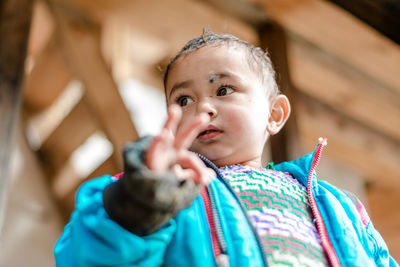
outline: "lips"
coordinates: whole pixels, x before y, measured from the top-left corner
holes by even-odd
[[[213,139],[223,132],[223,131],[212,125],[210,125],[198,135],[197,138],[202,141],[208,141]]]

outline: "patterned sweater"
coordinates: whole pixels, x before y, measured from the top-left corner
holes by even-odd
[[[328,266],[327,259],[321,244],[321,242],[318,232],[314,223],[306,188],[289,174],[270,169],[261,168],[257,169],[245,166],[235,165],[219,169],[221,173],[238,195],[248,212],[263,245],[268,264],[271,266]]]

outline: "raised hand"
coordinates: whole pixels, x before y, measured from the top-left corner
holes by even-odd
[[[213,170],[206,167],[202,161],[193,153],[188,150],[192,143],[201,131],[205,128],[209,121],[207,114],[201,114],[197,117],[189,124],[178,128],[182,115],[182,110],[176,105],[172,105],[168,110],[168,118],[159,136],[155,137],[152,143],[146,153],[145,158],[145,163],[148,168],[158,174],[163,174],[169,170],[174,172],[179,179],[189,179],[198,184],[207,185],[215,175]]]
[[[133,233],[141,236],[151,234],[165,224],[181,210],[187,208],[200,193],[201,186],[206,185],[217,175],[210,169],[193,153],[188,150],[200,131],[205,128],[209,120],[207,115],[200,115],[187,125],[179,125],[182,116],[181,109],[176,106],[170,106],[167,121],[159,136],[155,137],[149,147],[148,144],[150,137],[141,139],[134,143],[127,145],[124,149],[124,174],[118,181],[109,185],[103,192],[104,207],[111,219]],[[184,178],[185,182],[179,181]]]

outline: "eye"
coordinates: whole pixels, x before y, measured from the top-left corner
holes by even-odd
[[[234,91],[234,89],[232,87],[228,86],[223,86],[219,87],[217,92],[217,96],[223,96],[232,94]]]
[[[176,102],[181,106],[182,106],[182,107],[187,105],[193,102],[193,99],[187,96],[181,96],[177,98]]]

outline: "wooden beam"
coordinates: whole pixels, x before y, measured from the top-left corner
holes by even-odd
[[[313,150],[319,137],[328,137],[328,145],[324,152],[324,155],[331,157],[348,168],[362,175],[366,182],[372,186],[376,184],[400,186],[400,167],[398,163],[400,156],[400,145],[381,136],[345,117],[339,115],[327,105],[322,104],[306,95],[299,94],[300,100],[297,105],[298,113],[298,125],[301,139],[306,146],[308,150]]]
[[[29,61],[36,61],[36,59],[42,52],[46,47],[52,35],[54,28],[54,23],[47,7],[43,0],[35,0],[33,4],[33,9],[32,20],[29,39],[27,55]]]
[[[379,84],[375,83],[351,67],[336,58],[331,56],[320,49],[299,38],[291,37],[289,54],[291,75],[293,82],[299,90],[329,105],[339,113],[345,113],[354,120],[359,122],[389,138],[400,142],[400,114],[399,101],[400,97],[397,93],[387,90]]]
[[[226,15],[222,10],[218,10],[204,1],[196,1],[174,0],[165,1],[151,0],[139,0],[135,1],[131,1],[131,6],[120,11],[112,18],[118,20],[121,24],[128,25],[137,31],[150,36],[154,38],[158,38],[166,44],[166,49],[170,54],[174,54],[190,39],[201,35],[203,28],[208,28],[218,33],[230,33],[252,43],[256,43],[258,38],[254,28],[247,24],[231,16]]]
[[[59,46],[54,39],[51,39],[44,50],[36,60],[32,71],[28,75],[24,87],[24,107],[26,110],[28,116],[41,111],[50,106],[59,96],[73,77],[71,72],[65,62]]]
[[[338,5],[351,13],[380,32],[399,44],[400,44],[400,2],[396,0],[354,0],[350,1],[344,0],[328,0]]]
[[[103,24],[104,41],[104,50],[107,58],[111,59],[114,74],[118,78],[122,76],[133,78],[162,89],[162,72],[165,68],[170,59],[189,39],[201,35],[204,26],[218,33],[231,33],[252,43],[258,43],[257,33],[251,26],[227,14],[226,9],[232,8],[227,6],[223,9],[213,7],[205,1],[199,1],[171,0],[167,1],[149,0],[131,1],[127,7],[116,12]],[[264,11],[251,6],[246,12],[254,15],[253,11],[265,18]],[[239,7],[241,1],[233,0]],[[135,52],[141,50],[140,54]],[[211,0],[217,2],[219,0]]]
[[[89,109],[85,100],[81,99],[80,101],[60,124],[43,143],[40,149],[40,153],[42,154],[42,159],[47,166],[48,174],[52,176],[67,162],[71,154],[92,134],[99,128],[95,118],[97,118],[91,114]]]
[[[358,69],[362,74],[380,84],[384,87],[395,92],[400,93],[400,76],[399,74],[400,50],[399,46],[350,14],[333,4],[326,1],[318,0],[276,0],[268,1],[258,0],[257,2],[267,10],[270,17],[275,20],[283,26],[292,34],[309,42],[356,69]]]
[[[295,107],[296,93],[290,79],[287,50],[287,38],[285,30],[277,23],[272,22],[257,26],[260,38],[260,47],[268,51],[276,73],[276,78],[280,91],[293,100],[292,106]],[[293,112],[289,118],[284,128],[277,134],[270,137],[271,149],[271,157],[274,162],[277,163],[294,159],[299,153],[298,149],[299,149],[297,134],[296,118],[296,114]]]
[[[207,0],[202,2],[208,3],[213,6],[220,11],[225,13],[247,23],[251,25],[256,26],[262,25],[268,22],[268,17],[266,13],[262,9],[255,5],[247,2],[236,0]]]
[[[5,204],[7,197],[7,189],[9,178],[9,166],[10,160],[14,147],[16,128],[18,124],[21,96],[21,85],[23,80],[24,70],[24,65],[28,42],[28,38],[31,20],[32,10],[32,1],[28,0],[2,0],[0,3],[0,95],[0,189],[0,233],[2,228]]]
[[[67,63],[78,79],[80,79],[84,85],[88,103],[93,113],[97,115],[100,126],[114,147],[114,159],[117,165],[122,168],[123,164],[122,159],[122,150],[125,143],[137,139],[138,135],[128,112],[119,93],[111,72],[103,58],[101,47],[100,25],[83,14],[73,16],[67,12],[64,13],[62,8],[53,3],[49,3],[56,22],[56,30],[58,34],[58,42],[61,46]]]
[[[105,53],[105,58],[112,63],[113,73],[116,80],[123,81],[129,79],[136,79],[146,84],[162,90],[163,86],[162,79],[162,73],[159,62],[161,58],[165,58],[169,55],[167,43],[154,36],[149,33],[139,31],[133,26],[115,19],[109,19],[103,23],[102,36],[103,34],[103,45]]]

